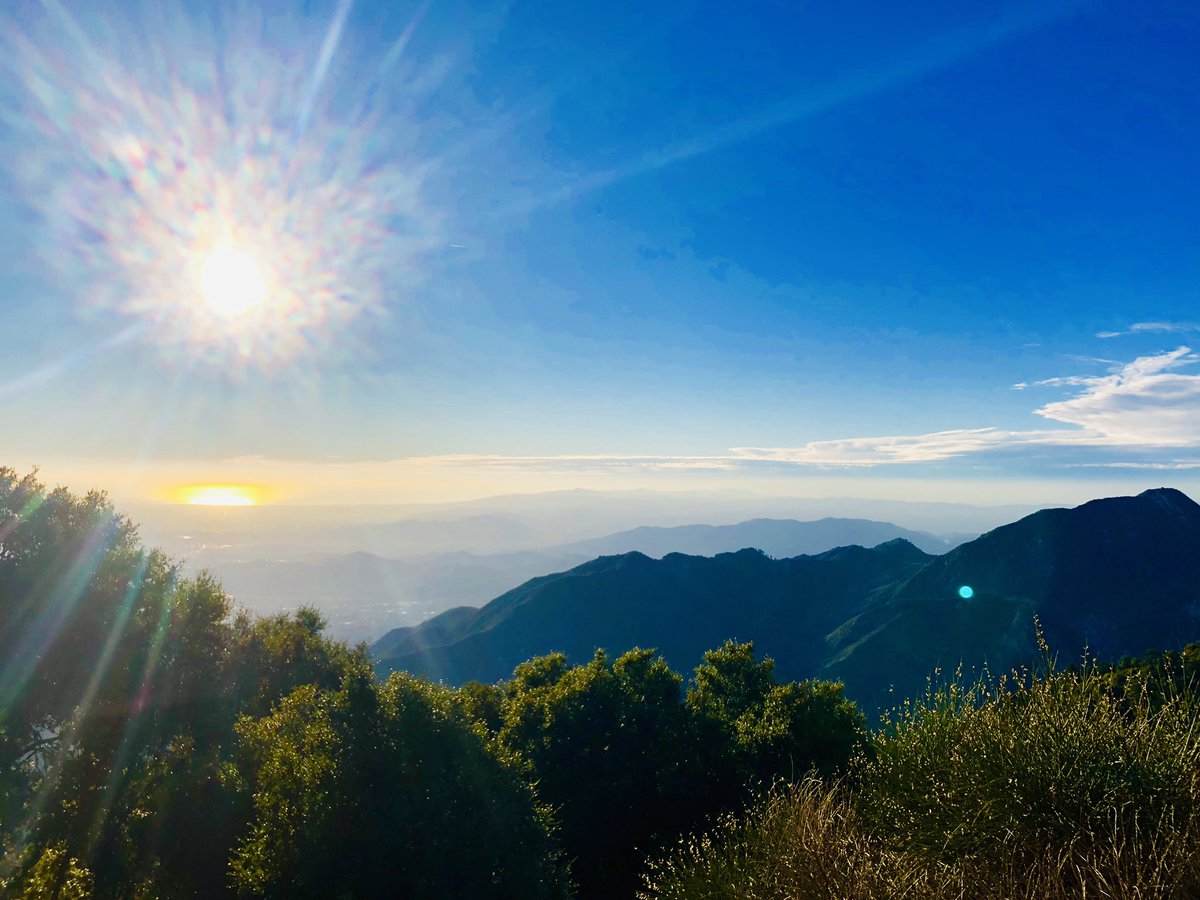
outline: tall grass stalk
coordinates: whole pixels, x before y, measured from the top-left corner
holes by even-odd
[[[1068,898],[1200,898],[1200,717],[1190,694],[1142,690],[1134,683],[1116,695],[1092,663],[1061,672],[1048,663],[1038,675],[1021,672],[967,686],[958,677],[897,710],[874,736],[870,750],[845,785],[828,785],[811,778],[793,786],[778,785],[744,817],[727,819],[709,834],[688,840],[649,868],[643,898],[922,898],[1064,900]]]

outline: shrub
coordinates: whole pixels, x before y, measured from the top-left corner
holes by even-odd
[[[990,864],[1056,870],[1065,891],[1091,894],[1108,884],[1153,883],[1159,893],[1174,884],[1200,887],[1200,735],[1195,705],[1183,694],[1155,701],[1144,690],[1119,696],[1106,690],[1094,666],[1087,662],[1082,669],[1057,672],[1051,664],[1039,678],[1017,673],[990,686],[980,684],[965,690],[955,682],[906,707],[874,738],[874,759],[861,767],[860,805],[873,831],[899,848],[928,859],[954,864],[967,862],[986,871]]]
[[[667,857],[651,863],[638,896],[646,900],[765,900],[782,897],[797,900],[843,900],[849,898],[949,897],[950,873],[931,871],[902,855],[891,851],[869,835],[845,789],[811,777],[795,785],[778,782],[745,816],[727,815],[712,832],[683,840]]]
[[[892,714],[846,784],[831,786],[811,778],[796,786],[778,785],[744,817],[726,819],[712,833],[687,840],[668,856],[650,865],[643,898],[897,898],[902,897],[1055,900],[1070,898],[1187,898],[1200,896],[1200,712],[1187,694],[1130,689],[1115,694],[1093,664],[1077,670],[1057,671],[1050,665],[1039,678],[1021,672],[995,682],[965,687],[956,679]]]

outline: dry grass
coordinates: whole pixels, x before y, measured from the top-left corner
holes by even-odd
[[[809,779],[798,785],[778,785],[747,817],[727,820],[711,833],[684,841],[671,855],[652,863],[639,897],[645,900],[880,900],[1097,900],[1183,900],[1200,896],[1198,861],[1200,833],[1178,830],[1173,823],[1157,823],[1143,833],[1123,831],[1116,819],[1109,835],[1088,834],[1083,847],[1047,847],[1037,858],[991,855],[965,857],[948,864],[892,847],[867,831],[845,789]]]
[[[1187,696],[1152,703],[1132,691],[1119,699],[1102,690],[1094,671],[1048,672],[1042,677],[1013,676],[989,690],[950,685],[905,708],[874,739],[871,757],[862,761],[851,783],[831,786],[812,777],[796,785],[777,785],[744,817],[727,819],[709,834],[686,840],[666,857],[651,864],[641,897],[662,900],[725,898],[732,900],[915,898],[934,900],[1177,900],[1200,897],[1200,716]]]
[[[840,900],[851,897],[943,897],[944,875],[916,865],[868,837],[857,814],[840,789],[828,787],[815,778],[796,785],[778,785],[745,818],[728,818],[711,833],[686,840],[669,856],[652,864],[640,897],[661,900],[757,900],[786,897],[807,900]]]

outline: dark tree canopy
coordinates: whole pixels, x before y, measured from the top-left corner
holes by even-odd
[[[559,819],[561,839],[582,897],[631,896],[647,855],[751,796],[752,789],[778,777],[801,776],[813,769],[828,773],[844,767],[863,738],[862,716],[836,685],[808,682],[776,684],[771,659],[755,660],[752,644],[730,643],[707,653],[684,697],[683,679],[651,650],[635,648],[611,662],[602,650],[588,664],[570,667],[562,653],[539,657],[518,666],[511,680],[496,687],[470,683],[458,690],[458,701],[489,735],[501,754],[522,766]]]
[[[142,548],[132,523],[115,513],[103,494],[48,490],[32,476],[0,468],[0,833],[0,893],[36,896],[288,896],[297,879],[350,896],[436,896],[438,884],[459,885],[468,894],[521,897],[562,894],[563,881],[550,835],[529,786],[491,755],[470,721],[440,688],[400,677],[377,685],[364,646],[352,650],[321,635],[326,624],[314,609],[265,619],[237,613],[217,583],[204,575],[185,580],[162,554]],[[312,814],[296,818],[296,803]]]

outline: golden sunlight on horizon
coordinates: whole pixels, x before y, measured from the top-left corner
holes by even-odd
[[[177,502],[188,505],[242,507],[259,505],[263,500],[263,492],[261,488],[251,485],[229,484],[202,484],[183,486],[175,492]]]

